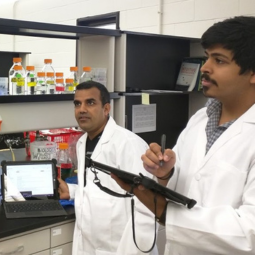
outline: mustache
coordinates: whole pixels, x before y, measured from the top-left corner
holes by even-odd
[[[213,79],[211,79],[209,75],[206,73],[202,73],[201,78],[201,79],[205,79],[205,80],[210,82],[216,85],[217,85],[217,82]]]
[[[217,85],[217,82],[215,80],[211,79],[209,75],[206,73],[202,73],[201,78],[201,80],[204,79],[207,81],[208,81],[216,85]]]

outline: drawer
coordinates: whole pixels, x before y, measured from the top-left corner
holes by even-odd
[[[59,246],[60,245],[71,242],[73,241],[74,223],[75,222],[70,222],[72,223],[69,223],[61,225],[51,228],[51,247]]]
[[[26,255],[36,253],[50,248],[50,229],[46,229],[39,231],[35,232],[21,236],[13,238],[0,242],[0,254],[2,255],[9,254],[13,254]]]
[[[51,249],[51,253],[49,254],[54,255],[68,255],[72,254],[72,243],[73,242],[69,243],[59,246],[55,247]]]
[[[37,253],[31,254],[34,255],[51,255],[51,253],[49,252],[51,252],[49,248],[48,250]]]

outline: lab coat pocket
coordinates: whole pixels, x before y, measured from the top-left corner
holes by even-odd
[[[214,165],[209,168],[207,168],[208,176],[204,178],[204,182],[206,201],[205,199],[204,204],[217,205],[221,205],[228,204],[236,208],[241,204],[243,191],[245,184],[247,176],[247,172],[241,170],[235,167],[235,166],[224,161],[219,161]]]

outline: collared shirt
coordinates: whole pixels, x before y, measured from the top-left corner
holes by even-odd
[[[222,107],[222,105],[218,100],[214,99],[210,99],[207,104],[207,111],[206,111],[209,118],[205,131],[206,131],[207,139],[206,150],[206,154],[214,143],[229,126],[233,123],[234,123],[235,119],[225,123],[219,126],[218,124],[220,119]]]

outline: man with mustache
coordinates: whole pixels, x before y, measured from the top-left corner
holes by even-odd
[[[135,174],[142,173],[151,177],[151,174],[145,171],[140,155],[149,147],[140,137],[128,130],[118,126],[110,115],[110,96],[108,91],[102,84],[92,81],[80,83],[76,88],[74,99],[75,116],[79,126],[85,133],[78,141],[76,147],[78,162],[78,185],[72,184],[67,184],[59,178],[60,185],[59,189],[60,199],[75,199],[75,210],[76,220],[73,241],[73,255],[139,255],[144,254],[136,246],[133,240],[131,210],[131,198],[121,198],[109,195],[100,189],[94,184],[95,175],[90,169],[86,167],[85,156],[90,158],[97,162],[128,171]],[[155,223],[154,216],[139,200],[135,199],[135,221],[136,243],[141,250],[149,250],[152,246],[155,236]],[[123,195],[126,194],[116,183],[110,176],[102,172],[98,171],[97,176],[104,187]],[[156,245],[149,254],[154,255],[158,254]]]
[[[165,255],[204,255],[227,254],[231,255],[250,254],[255,254],[255,17],[249,17],[239,16],[216,23],[202,35],[201,42],[208,60],[200,69],[203,73],[202,82],[204,95],[210,98],[206,106],[198,111],[189,121],[186,127],[179,137],[177,143],[173,149],[167,149],[161,154],[161,147],[155,143],[150,144],[150,147],[142,157],[146,170],[154,175],[161,184],[197,201],[196,205],[190,210],[183,206],[166,200],[164,197],[157,195],[157,211],[156,216],[162,224],[165,224],[166,238]],[[153,213],[155,194],[141,186],[133,190],[135,194]],[[129,185],[112,176],[123,189],[130,189]],[[159,164],[163,160],[163,167]]]

